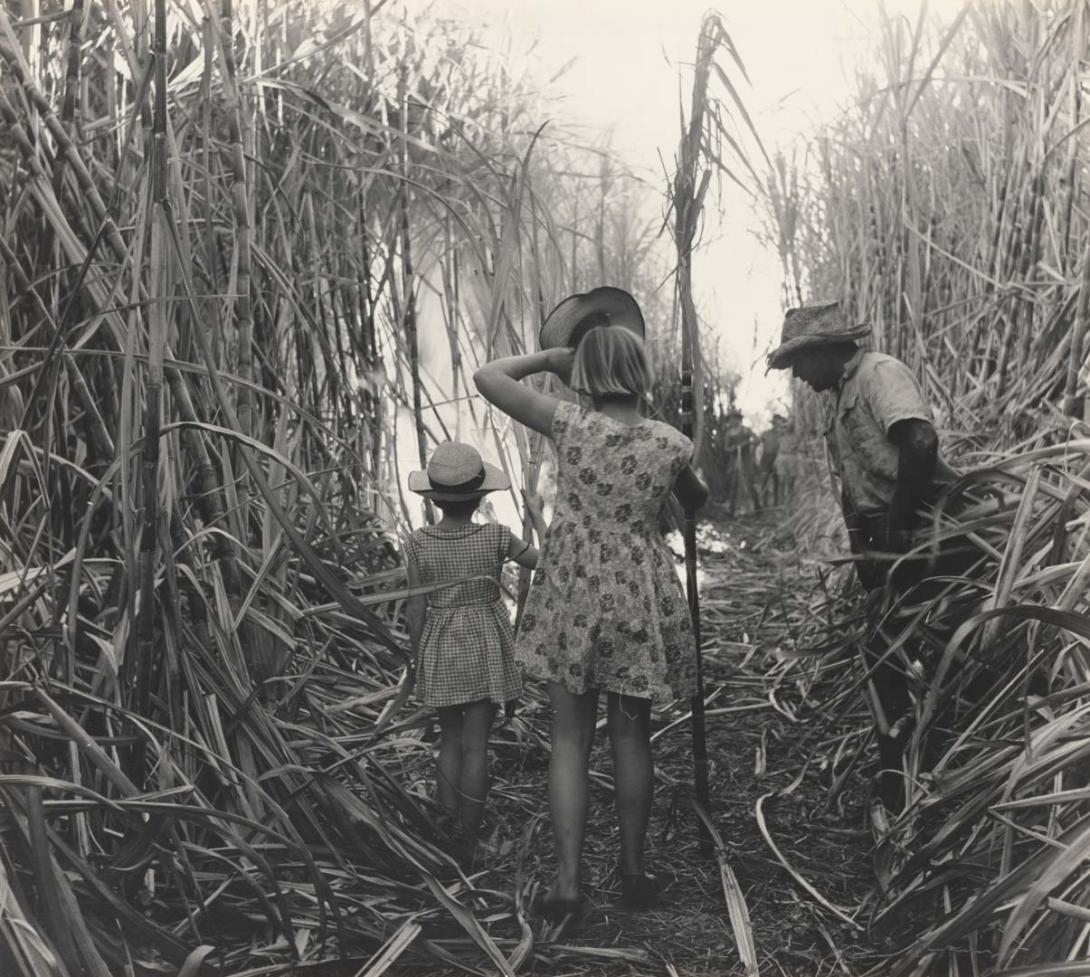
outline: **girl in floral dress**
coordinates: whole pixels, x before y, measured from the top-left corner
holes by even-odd
[[[472,522],[484,494],[510,486],[505,473],[483,462],[477,450],[466,444],[449,442],[436,446],[426,470],[410,473],[409,488],[434,502],[444,515],[437,525],[418,528],[404,542],[409,587],[429,588],[429,592],[408,599],[407,618],[416,673],[416,691],[425,704],[436,709],[440,727],[437,797],[473,856],[488,791],[487,739],[497,707],[516,699],[522,685],[513,656],[514,635],[498,579],[507,559],[533,569],[538,551],[499,524]]]
[[[543,352],[495,360],[474,375],[479,392],[508,415],[555,441],[558,465],[556,506],[516,639],[516,656],[529,676],[545,681],[553,709],[549,793],[558,860],[557,876],[540,909],[554,919],[580,908],[581,855],[588,809],[588,761],[594,733],[599,692],[607,692],[607,722],[614,760],[615,794],[621,849],[619,869],[623,905],[647,906],[663,885],[644,871],[643,851],[652,798],[653,774],[650,741],[650,704],[691,696],[695,687],[695,643],[687,603],[657,521],[672,490],[685,505],[703,505],[708,491],[691,466],[693,443],[670,426],[641,416],[640,405],[651,379],[642,341],[643,320],[634,298],[619,289],[602,288],[566,299],[550,315],[541,332]],[[560,401],[518,381],[544,371],[553,372],[590,402],[588,407]]]

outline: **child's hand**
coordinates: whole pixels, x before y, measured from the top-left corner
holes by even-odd
[[[565,384],[569,386],[574,359],[574,348],[566,347],[564,348],[553,348],[547,351],[547,357],[546,362],[548,370],[558,376]]]
[[[539,541],[543,541],[547,532],[547,524],[545,520],[544,513],[543,501],[540,496],[531,496],[523,489],[522,496],[531,517],[532,522]]]

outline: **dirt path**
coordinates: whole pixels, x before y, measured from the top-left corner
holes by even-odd
[[[793,718],[806,707],[792,682],[775,685],[766,675],[768,649],[786,646],[791,607],[808,600],[812,584],[800,578],[790,540],[773,541],[778,514],[719,524],[702,534],[702,592],[707,691],[712,697],[707,720],[713,819],[747,904],[761,973],[796,976],[859,972],[872,953],[858,931],[827,908],[781,865],[761,831],[756,813],[759,802],[768,833],[793,868],[829,902],[852,913],[871,887],[870,840],[860,786],[849,781],[830,810],[827,773],[815,762],[799,777],[817,739],[817,724]],[[593,754],[592,812],[587,841],[588,891],[595,905],[581,925],[555,934],[533,923],[539,949],[552,943],[558,950],[537,973],[611,973],[649,969],[697,977],[743,973],[727,910],[716,857],[703,854],[688,792],[692,777],[690,727],[684,722],[658,730],[656,742],[656,796],[649,838],[649,865],[676,878],[659,908],[636,915],[615,909],[617,843],[611,807],[610,761],[602,733]],[[522,836],[523,845],[501,842],[488,876],[521,869],[530,894],[552,877],[552,845],[545,816],[546,757],[534,749],[516,757],[501,749],[495,804],[495,838]],[[560,951],[557,944],[596,949],[596,954]],[[530,728],[545,720],[531,709],[523,720]]]

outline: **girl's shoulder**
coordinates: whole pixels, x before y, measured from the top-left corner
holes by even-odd
[[[512,545],[513,533],[505,524],[490,521],[478,525],[481,532],[472,538],[478,541],[476,552],[480,558],[489,560],[498,559],[502,564],[507,558]]]
[[[456,530],[444,529],[437,526],[424,526],[411,531],[405,539],[406,547],[412,550],[425,550],[434,551],[442,549],[456,550],[464,547],[467,543],[488,534],[488,528],[494,524],[488,523],[472,523]]]
[[[673,448],[690,452],[693,450],[693,442],[679,430],[665,422],[657,420],[648,420],[648,432],[659,448],[665,450]]]
[[[627,426],[613,419],[600,411],[584,407],[576,403],[562,402],[558,405],[553,422],[553,440],[558,445],[576,445],[590,448],[601,442],[606,448],[611,447],[619,434],[623,440],[631,435],[624,430]],[[634,425],[632,430],[643,425]]]
[[[561,402],[556,409],[553,422],[553,437],[558,443],[565,438],[576,438],[593,442],[597,438],[603,441],[604,447],[609,448],[622,444],[645,442],[671,453],[677,452],[688,458],[693,453],[693,442],[669,423],[650,418],[632,425],[617,421],[598,411],[590,410],[572,402]]]
[[[439,526],[424,526],[413,531],[413,535],[420,539],[437,540],[443,542],[458,542],[475,536],[486,530],[490,526],[495,524],[487,522],[472,522],[455,528],[443,528]]]
[[[508,526],[501,523],[493,522],[486,522],[482,527],[489,538],[507,544],[512,534]]]

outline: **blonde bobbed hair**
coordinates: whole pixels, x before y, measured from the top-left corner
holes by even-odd
[[[652,380],[651,371],[642,340],[632,331],[622,326],[603,325],[592,328],[584,335],[575,352],[571,381],[572,388],[581,393],[594,397],[642,396],[649,390]]]

